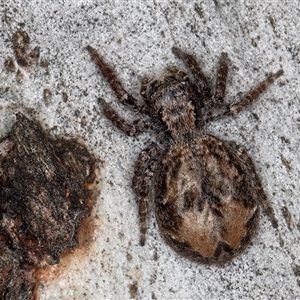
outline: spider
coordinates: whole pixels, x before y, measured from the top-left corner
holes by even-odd
[[[119,116],[104,99],[98,100],[105,115],[120,130],[131,136],[150,129],[154,130],[160,138],[160,143],[152,143],[141,152],[136,163],[132,184],[138,205],[140,229],[140,244],[145,245],[146,219],[149,201],[154,203],[156,217],[162,237],[176,252],[189,259],[198,263],[222,265],[237,256],[248,246],[258,227],[261,203],[273,226],[277,228],[277,221],[270,203],[264,191],[253,162],[244,149],[233,142],[226,142],[212,135],[204,133],[203,129],[206,124],[220,118],[236,115],[255,101],[264,90],[284,73],[280,70],[270,76],[238,102],[227,104],[224,100],[228,70],[228,60],[226,52],[221,54],[214,91],[210,87],[207,79],[194,57],[176,47],[172,48],[173,53],[182,61],[193,76],[193,80],[184,72],[176,68],[169,68],[159,78],[143,78],[140,92],[143,102],[135,98],[125,90],[112,69],[99,55],[93,47],[89,46],[86,48],[121,103],[146,116],[133,122],[128,122]]]

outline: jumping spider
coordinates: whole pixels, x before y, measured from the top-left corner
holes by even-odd
[[[147,116],[130,124],[120,117],[103,99],[99,100],[105,115],[119,129],[131,136],[150,128],[163,137],[161,145],[153,143],[140,153],[135,169],[132,185],[137,197],[140,223],[140,244],[144,246],[146,229],[146,216],[150,199],[154,202],[156,216],[162,236],[175,251],[187,258],[200,263],[221,265],[231,260],[245,249],[255,234],[259,221],[260,204],[262,204],[274,227],[277,227],[277,222],[272,208],[264,192],[252,160],[243,148],[233,143],[226,142],[212,135],[203,133],[203,127],[209,122],[228,116],[234,116],[254,102],[263,91],[283,73],[282,69],[272,75],[238,102],[229,104],[224,102],[227,75],[228,71],[227,54],[223,53],[220,58],[214,93],[210,88],[206,78],[194,57],[175,47],[171,48],[174,54],[181,59],[194,77],[195,81],[191,81],[187,74],[175,68],[169,69],[159,78],[143,79],[140,93],[144,100],[143,104],[126,92],[112,70],[90,45],[88,51],[121,103]]]

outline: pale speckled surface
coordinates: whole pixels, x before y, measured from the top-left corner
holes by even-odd
[[[1,136],[8,132],[14,120],[14,112],[22,105],[34,109],[39,120],[55,134],[68,134],[81,137],[95,154],[105,161],[101,174],[102,182],[97,186],[102,189],[95,210],[97,217],[95,222],[96,230],[90,250],[74,255],[67,267],[55,268],[54,279],[42,281],[40,285],[40,299],[130,299],[129,286],[135,282],[138,287],[138,299],[300,299],[300,278],[295,275],[295,267],[300,265],[300,203],[299,199],[300,159],[299,151],[300,109],[300,45],[299,34],[300,30],[298,1],[286,1],[155,1],[33,1],[8,0],[0,4],[0,60]],[[208,76],[214,77],[217,61],[222,51],[228,52],[230,60],[227,100],[236,100],[271,72],[283,68],[285,73],[262,97],[260,101],[234,119],[228,119],[216,122],[206,130],[227,140],[233,140],[247,148],[255,162],[266,191],[272,202],[279,222],[278,231],[274,230],[266,217],[262,215],[260,230],[245,253],[223,268],[209,267],[192,263],[176,255],[160,238],[153,214],[149,217],[149,228],[145,247],[138,246],[138,224],[136,204],[130,185],[134,164],[139,152],[154,136],[150,134],[144,134],[136,138],[129,138],[114,128],[102,115],[97,105],[97,97],[101,96],[114,103],[126,118],[133,119],[134,115],[116,104],[116,100],[108,86],[99,75],[85,48],[89,44],[98,49],[112,65],[128,90],[137,95],[141,78],[145,75],[160,72],[166,65],[179,64],[169,49],[175,44],[196,55]],[[31,37],[32,45],[41,46],[41,56],[50,63],[48,71],[38,70],[35,74],[27,72],[22,84],[17,83],[15,76],[4,68],[4,60],[13,54],[11,40],[13,33],[20,28],[25,29]],[[282,206],[287,206],[293,216],[293,229],[289,230],[281,213]],[[43,88],[50,88],[52,96],[47,106],[43,101]],[[62,102],[62,92],[68,93],[68,102]],[[282,161],[282,156],[290,163],[290,171]],[[87,122],[86,126],[81,125],[81,120],[85,115]]]

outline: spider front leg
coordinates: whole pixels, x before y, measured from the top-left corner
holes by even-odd
[[[202,108],[208,105],[207,101],[212,98],[212,94],[211,89],[205,76],[201,68],[198,64],[195,58],[191,55],[187,53],[176,47],[172,47],[172,52],[180,59],[181,59],[188,68],[194,77],[196,81],[196,85],[199,95],[199,99],[195,99],[199,101],[194,101],[196,120],[196,124],[197,128],[202,128]]]
[[[206,123],[213,121],[213,120],[222,118],[231,115],[235,115],[246,108],[256,100],[273,82],[283,74],[283,70],[280,70],[270,76],[265,80],[256,88],[248,93],[246,96],[236,103],[226,104],[225,103],[215,107],[213,107],[204,113],[203,117],[203,121]]]
[[[238,113],[244,109],[252,103],[259,97],[262,92],[266,90],[269,86],[271,84],[278,78],[282,75],[283,75],[283,70],[280,70],[270,76],[264,81],[255,89],[251,91],[242,99],[239,102],[230,104],[229,109],[231,114],[234,115]]]
[[[144,246],[145,242],[145,236],[147,228],[146,223],[146,219],[148,208],[149,198],[151,197],[150,192],[151,191],[152,179],[155,171],[156,163],[158,158],[159,152],[158,146],[154,143],[152,143],[144,150],[140,153],[139,157],[135,166],[135,171],[134,176],[132,182],[132,186],[136,194],[137,198],[138,208],[139,212],[140,234],[140,245]]]
[[[227,53],[222,53],[221,57],[219,61],[219,70],[218,68],[216,83],[215,88],[215,92],[213,98],[213,102],[215,105],[218,104],[222,104],[224,101],[225,94],[226,88],[226,84],[228,72],[228,66],[227,57]]]
[[[87,50],[88,50],[91,56],[100,70],[103,76],[107,81],[116,95],[120,101],[122,103],[132,108],[132,109],[141,113],[147,113],[147,108],[144,104],[140,104],[137,99],[136,99],[127,92],[123,87],[120,81],[119,81],[111,67],[102,59],[94,48],[90,46],[87,46]]]
[[[172,47],[172,51],[178,58],[182,60],[189,69],[195,78],[197,82],[197,86],[199,90],[206,98],[210,98],[211,96],[211,90],[207,80],[196,60],[193,56],[187,53],[176,47]]]
[[[98,100],[100,105],[101,106],[106,117],[119,129],[125,133],[130,136],[133,136],[148,129],[149,127],[148,122],[145,120],[140,119],[136,120],[131,123],[130,123],[126,121],[121,117],[119,115],[115,110],[111,108],[111,106],[103,99],[101,98]]]

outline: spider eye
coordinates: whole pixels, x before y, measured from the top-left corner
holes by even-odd
[[[175,98],[174,92],[169,90],[168,92],[167,90],[167,94],[166,92],[165,97],[166,101],[171,100]]]

